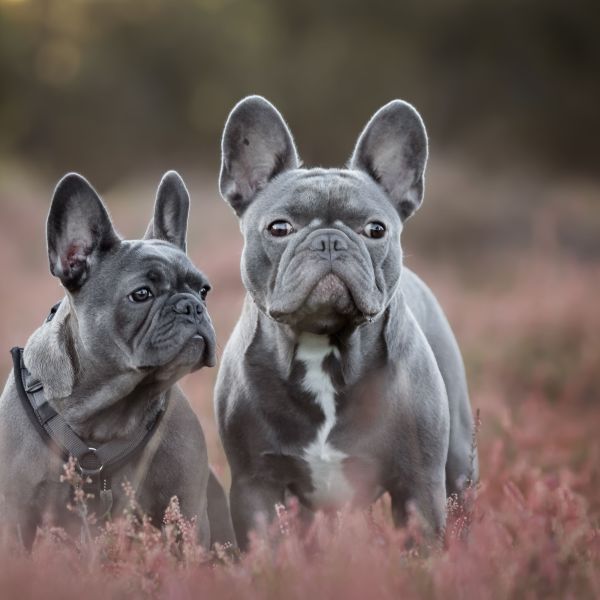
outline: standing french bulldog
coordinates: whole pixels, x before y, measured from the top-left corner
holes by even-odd
[[[308,509],[335,508],[347,503],[366,505],[387,490],[391,496],[394,521],[399,525],[407,520],[407,502],[412,501],[432,533],[444,528],[446,494],[458,493],[478,474],[472,444],[473,425],[463,364],[455,338],[432,292],[414,273],[403,267],[400,235],[405,222],[422,203],[428,140],[422,119],[412,106],[397,99],[375,113],[360,136],[347,169],[302,169],[292,137],[279,112],[265,99],[255,96],[242,100],[230,113],[223,135],[220,192],[239,217],[245,244],[240,266],[247,293],[242,315],[225,349],[216,389],[216,407],[220,432],[232,472],[231,511],[239,546],[246,547],[249,530],[274,516],[274,505],[293,493]]]
[[[205,276],[197,270],[185,253],[189,198],[185,185],[177,173],[168,172],[159,185],[153,217],[143,240],[127,241],[119,237],[100,198],[87,181],[77,174],[66,175],[56,187],[47,222],[47,245],[51,273],[59,279],[67,292],[54,316],[31,335],[0,399],[0,506],[2,522],[17,525],[25,545],[30,547],[37,527],[44,519],[74,531],[80,522],[66,509],[71,497],[69,486],[59,481],[65,456],[51,450],[63,444],[67,449],[84,445],[84,454],[78,466],[98,484],[91,492],[109,500],[107,508],[114,515],[120,514],[127,501],[121,485],[126,480],[132,484],[141,507],[159,527],[170,498],[177,495],[184,516],[197,518],[199,541],[207,548],[212,538],[223,542],[233,539],[224,493],[208,466],[204,435],[193,411],[176,383],[184,374],[215,363],[215,333],[205,305],[210,286]],[[127,459],[108,476],[108,464],[90,464],[102,457],[102,447],[106,449],[106,457]],[[35,408],[30,412],[29,396]]]

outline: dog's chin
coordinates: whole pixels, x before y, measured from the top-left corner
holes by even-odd
[[[317,283],[299,309],[291,313],[278,316],[277,320],[285,323],[298,332],[306,332],[324,335],[329,335],[356,327],[364,321],[363,316],[358,309],[346,284],[335,274],[329,273]]]
[[[214,345],[214,341],[209,339],[209,337],[198,333],[192,336],[180,351],[175,361],[183,365],[189,365],[190,372],[197,370],[205,366],[210,367],[215,366],[216,363]]]
[[[174,372],[181,376],[193,372],[205,366],[212,367],[216,364],[214,339],[209,335],[205,335],[197,333],[188,338],[183,345],[176,349],[176,351],[171,350],[167,356],[162,357],[162,360],[157,360],[155,364],[147,363],[142,366],[138,367],[138,370],[147,371],[154,371],[157,377],[160,378],[162,373],[165,378],[170,378]]]
[[[289,324],[291,328],[299,333],[305,332],[320,335],[332,335],[355,328],[357,324],[355,320],[346,317],[332,312],[328,314],[311,315],[298,319],[292,320]]]

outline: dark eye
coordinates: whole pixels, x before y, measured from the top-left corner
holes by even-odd
[[[134,291],[128,296],[129,300],[136,303],[140,303],[145,302],[152,298],[153,295],[150,289],[146,287],[141,287]]]
[[[374,221],[376,222],[371,222],[367,224],[363,230],[363,234],[370,238],[381,238],[385,235],[386,229],[382,223]]]
[[[270,234],[276,237],[281,237],[286,236],[290,234],[294,231],[292,225],[286,221],[281,220],[271,223],[268,227]]]
[[[203,300],[205,300],[211,288],[209,287],[211,286],[205,285],[207,286],[203,286],[200,290],[200,295]]]

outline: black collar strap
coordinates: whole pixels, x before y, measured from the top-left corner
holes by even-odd
[[[15,383],[25,411],[46,444],[65,461],[71,456],[75,457],[79,469],[83,476],[104,481],[104,490],[106,491],[111,474],[130,460],[143,449],[158,426],[166,409],[165,399],[156,417],[148,424],[141,425],[127,440],[111,440],[96,448],[88,445],[74,432],[62,416],[54,410],[45,397],[42,384],[33,378],[24,365],[21,348],[16,347],[11,350],[13,361]]]

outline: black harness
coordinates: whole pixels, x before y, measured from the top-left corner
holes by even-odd
[[[166,401],[163,397],[162,406],[153,420],[141,426],[127,439],[112,440],[97,447],[90,446],[73,431],[66,421],[50,404],[45,396],[42,384],[31,375],[24,365],[22,348],[16,347],[11,349],[14,371],[14,378],[18,393],[28,417],[48,447],[58,455],[65,463],[72,455],[76,460],[77,466],[85,481],[90,479],[95,490],[100,493],[96,497],[100,500],[103,517],[110,517],[113,501],[111,483],[113,473],[141,452],[157,428],[166,410]],[[52,309],[46,321],[51,321],[60,305],[60,301]]]

